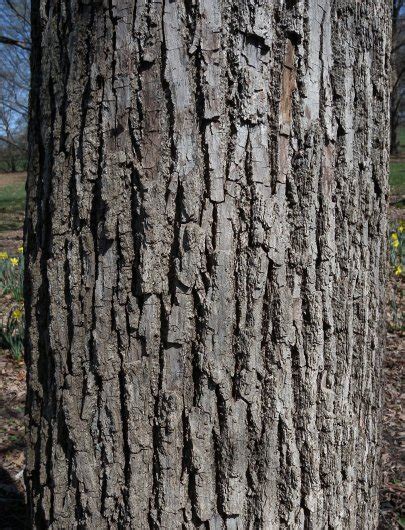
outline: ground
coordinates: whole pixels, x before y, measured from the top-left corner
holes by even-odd
[[[379,530],[389,530],[405,528],[405,484],[404,480],[405,464],[405,457],[404,444],[405,440],[404,423],[403,396],[404,365],[405,363],[404,332],[388,332],[386,354],[384,370],[384,395],[382,453],[382,483],[380,493],[380,521]]]
[[[405,301],[403,293],[405,284],[404,277],[391,275],[390,282],[387,291],[387,317],[388,327],[387,346],[384,367],[384,384],[385,400],[382,421],[383,425],[382,442],[382,480],[380,500],[380,523],[379,530],[391,530],[405,528],[405,457],[404,444],[405,440],[403,404],[403,388],[405,357],[405,330],[402,318]],[[26,527],[23,476],[24,462],[24,414],[25,392],[25,370],[23,360],[17,361],[5,350],[0,350],[0,527],[4,530],[10,529],[21,530]],[[15,254],[22,241],[22,228],[24,216],[24,193],[25,173],[0,174],[0,252],[6,251],[10,254]],[[405,166],[405,130],[402,136],[404,147],[404,153],[391,162],[391,199],[390,218],[396,224],[405,218]],[[9,307],[9,300],[3,296],[0,300],[0,319],[4,317],[5,308]]]
[[[9,528],[14,530],[25,529],[25,509],[23,479],[24,457],[24,419],[25,385],[25,370],[22,361],[18,363],[4,352],[0,356],[0,522],[0,527],[5,530]]]

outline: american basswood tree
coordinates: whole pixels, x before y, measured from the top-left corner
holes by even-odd
[[[377,525],[380,376],[383,333],[389,101],[390,7],[386,0],[34,0],[32,6],[32,77],[27,217],[25,230],[28,408],[27,492],[33,528],[140,529],[373,529]]]

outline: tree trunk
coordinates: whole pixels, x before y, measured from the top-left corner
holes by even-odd
[[[403,0],[392,0],[392,35],[391,58],[391,91],[390,114],[390,155],[395,156],[400,155],[400,141],[398,132],[400,119],[401,102],[403,89],[401,80],[404,74],[404,67],[405,69],[403,50],[403,42],[405,34],[404,27],[401,18],[401,13],[404,2]]]
[[[400,155],[401,150],[399,132],[399,116],[401,101],[400,95],[393,92],[391,94],[391,102],[390,125],[390,152],[391,156],[395,157]]]
[[[383,340],[389,102],[390,10],[386,0],[239,1],[235,0],[71,0],[34,0],[29,178],[26,228],[26,295],[29,438],[26,482],[33,528],[142,529],[375,529],[378,517],[380,372]]]
[[[17,171],[16,160],[15,156],[13,153],[10,158],[10,168],[12,173],[16,172]]]

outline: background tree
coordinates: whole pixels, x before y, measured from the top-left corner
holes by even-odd
[[[376,528],[378,511],[380,374],[383,345],[389,107],[390,7],[385,0],[239,2],[235,0],[163,1],[32,1],[32,81],[29,140],[30,154],[25,242],[29,442],[25,484],[34,528],[317,528]]]
[[[398,131],[399,126],[404,120],[405,113],[404,105],[405,83],[405,25],[404,0],[393,0],[393,8],[392,17],[393,21],[392,28],[392,43],[391,56],[392,70],[391,93],[391,154],[395,155],[399,154],[400,150]]]
[[[30,70],[29,65],[30,37],[30,9],[28,0],[0,0],[0,162],[2,170],[16,171],[25,167],[27,156],[27,144],[26,140],[28,117],[28,99]]]

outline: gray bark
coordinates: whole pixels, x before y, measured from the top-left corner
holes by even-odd
[[[384,0],[249,0],[70,0],[32,1],[33,38],[29,176],[25,235],[29,441],[25,482],[34,528],[291,529],[371,529],[377,527],[380,376],[383,334],[389,108],[390,4]]]

